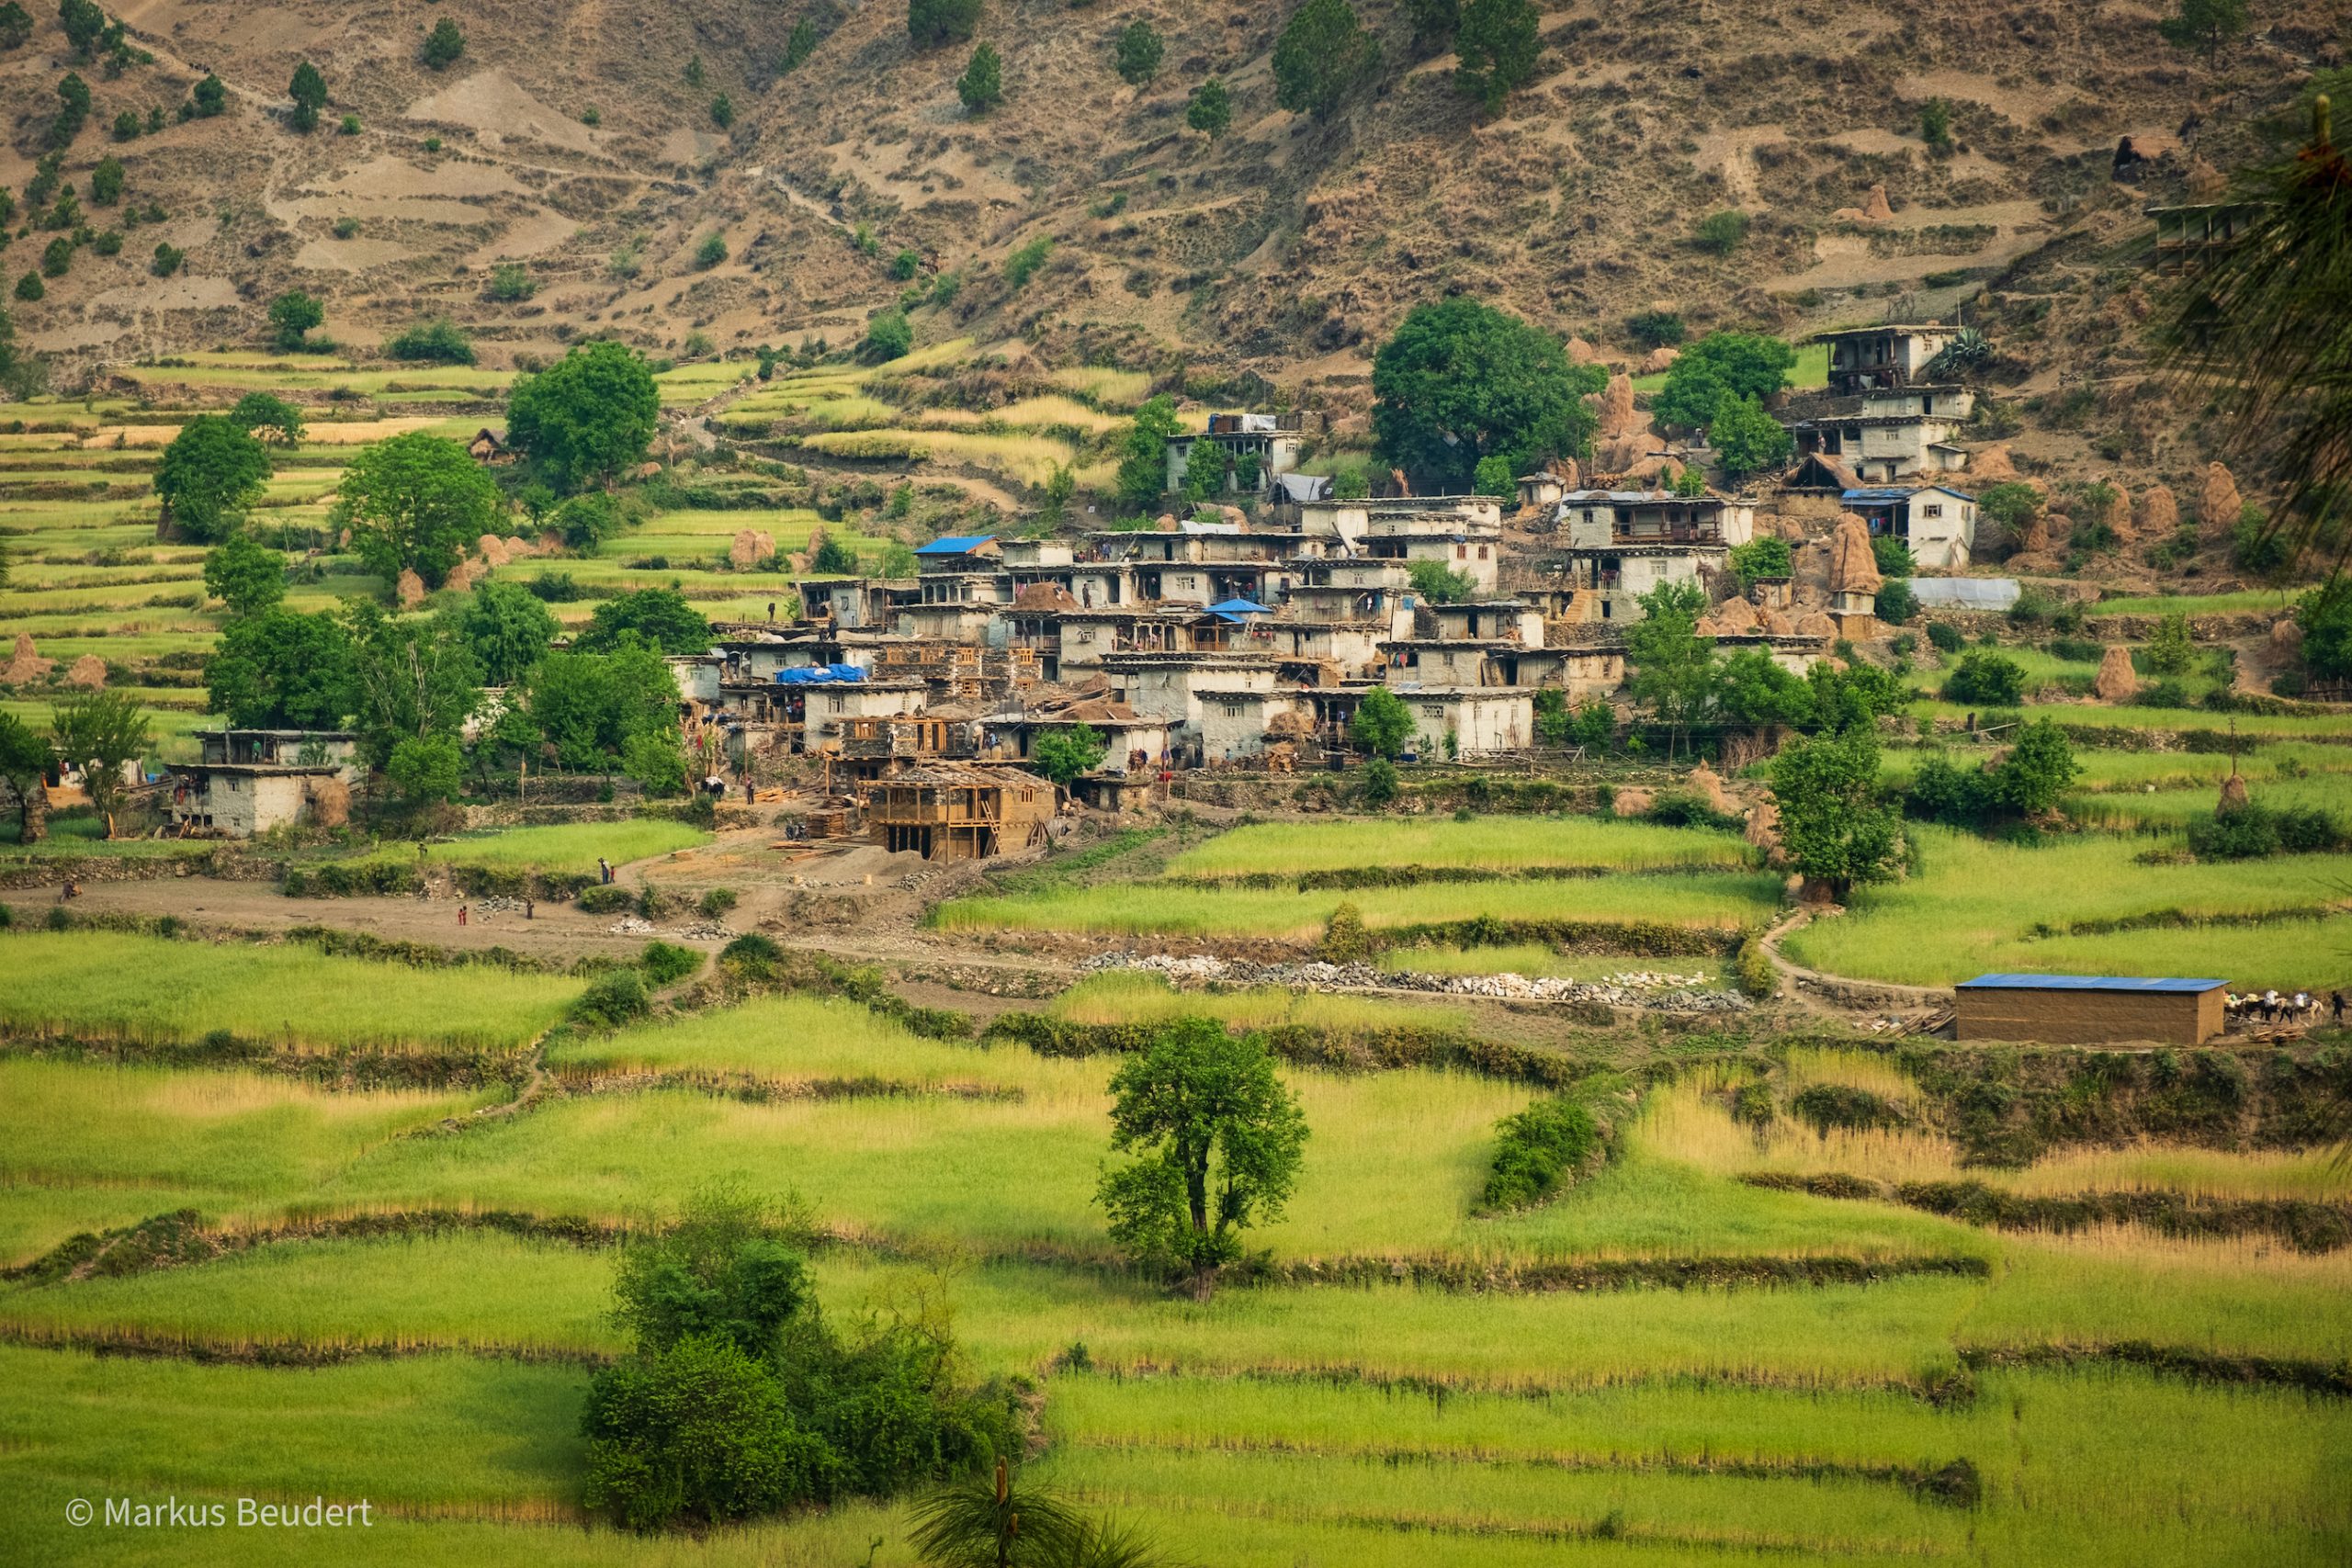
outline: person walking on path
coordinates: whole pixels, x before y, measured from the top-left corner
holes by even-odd
[[[599,860],[600,884],[608,886],[612,884],[614,879],[613,872],[609,863],[600,855]]]
[[[461,904],[457,910],[457,923],[461,928],[469,925],[469,910],[467,906]]]

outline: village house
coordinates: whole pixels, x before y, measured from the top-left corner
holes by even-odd
[[[1009,760],[1034,758],[1037,741],[1047,733],[1070,734],[1082,728],[1091,731],[1104,744],[1104,753],[1097,772],[1117,774],[1157,769],[1168,759],[1174,742],[1173,726],[1164,717],[1138,714],[1125,704],[1098,694],[1046,705],[1002,710],[987,716],[983,721],[983,743],[989,757]]]
[[[2159,273],[2180,274],[2198,269],[2217,254],[2237,245],[2245,238],[2260,209],[2246,203],[2207,203],[2151,206],[2142,209],[2156,227],[2150,265]]]
[[[1502,547],[1499,506],[1490,498],[1473,498],[1477,503],[1442,509],[1417,508],[1396,510],[1382,502],[1366,515],[1362,541],[1363,552],[1374,558],[1411,563],[1431,560],[1467,580],[1476,591],[1491,593],[1498,584]]]
[[[1928,323],[1923,325],[1888,324],[1817,333],[1811,341],[1826,344],[1829,349],[1828,383],[1831,392],[1848,396],[1875,388],[1899,387],[1917,380],[1928,365],[1958,334],[1959,328]]]
[[[1964,429],[1973,409],[1973,394],[1956,385],[1908,384],[1863,391],[1855,399],[1815,400],[1804,415],[1787,422],[1801,461],[1791,481],[1801,488],[1823,488],[1819,474],[1834,483],[1891,483],[1911,476],[1955,472],[1965,467],[1969,454],[1954,440]]]
[[[1171,750],[1199,756],[1202,691],[1272,691],[1279,680],[1278,661],[1272,653],[1134,653],[1104,657],[1102,666],[1115,700],[1124,702],[1139,715],[1165,719],[1170,724]]]
[[[1024,770],[940,761],[882,778],[873,784],[865,813],[874,841],[890,852],[920,853],[927,860],[965,860],[987,858],[1040,846],[1058,806],[1055,786]]]
[[[1285,611],[1295,618],[1310,621],[1364,622],[1382,626],[1387,637],[1409,636],[1417,600],[1407,568],[1396,560],[1355,556],[1327,556],[1318,558],[1295,558],[1287,563],[1290,580],[1283,594]]]
[[[1244,686],[1227,689],[1200,687],[1199,742],[1203,760],[1211,765],[1244,762],[1263,757],[1278,728],[1285,735],[1304,735],[1312,728],[1312,706],[1301,693]]]
[[[841,629],[864,628],[889,629],[894,626],[899,608],[922,602],[922,592],[920,579],[828,578],[797,580],[793,585],[800,600],[802,619],[828,621]]]
[[[1351,552],[1402,558],[1404,550],[1371,550],[1367,545],[1378,523],[1386,523],[1390,536],[1406,536],[1417,524],[1431,536],[1450,540],[1456,534],[1498,538],[1502,518],[1501,502],[1494,497],[1453,495],[1448,496],[1339,499],[1331,496],[1301,504],[1297,530],[1306,539],[1334,542]]]
[[[1293,472],[1302,458],[1306,444],[1321,427],[1320,416],[1299,412],[1281,413],[1212,413],[1204,432],[1175,434],[1166,439],[1168,492],[1186,491],[1195,463],[1212,464],[1219,476],[1216,490],[1220,492],[1264,493],[1276,477]]]
[[[1919,567],[1956,571],[1969,567],[1973,555],[1976,519],[1974,495],[1943,485],[1917,487],[1855,488],[1841,492],[1840,502],[1845,510],[1861,516],[1871,536],[1890,536],[1905,542]]]
[[[1643,618],[1640,598],[1666,582],[1701,582],[1702,571],[1721,571],[1732,547],[1749,542],[1754,532],[1754,507],[1712,493],[1689,498],[1666,491],[1567,491],[1559,500],[1555,529],[1566,536],[1566,545],[1545,553],[1544,563],[1559,571],[1572,597],[1562,618],[1630,623]]]
[[[1408,684],[1393,688],[1415,721],[1415,753],[1422,760],[1472,759],[1527,748],[1533,740],[1532,695],[1527,688],[1416,686]]]
[[[242,838],[300,824],[338,825],[347,817],[350,786],[364,778],[366,770],[357,754],[357,737],[351,732],[280,729],[198,730],[199,761],[173,767],[165,802],[170,823],[179,833]]]
[[[852,716],[840,721],[838,754],[844,771],[854,778],[870,779],[941,760],[967,760],[977,754],[976,725],[933,714]]]

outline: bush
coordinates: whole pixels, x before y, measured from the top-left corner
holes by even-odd
[[[1944,622],[1929,622],[1925,628],[1930,644],[1940,652],[1951,653],[1959,651],[1964,645],[1964,637],[1958,627]]]
[[[1966,654],[1944,683],[1943,695],[1949,701],[1995,706],[2014,706],[2023,699],[2024,671],[2017,662],[1996,653],[1979,650]]]
[[[387,340],[383,348],[387,357],[405,361],[471,366],[477,361],[475,352],[468,336],[446,317],[417,323]]]
[[[2034,627],[2051,620],[2059,611],[2058,601],[2038,588],[2030,587],[2023,590],[2007,613],[2011,626],[2021,627]]]
[[[636,895],[631,891],[616,885],[597,884],[582,888],[575,897],[576,906],[582,911],[593,914],[623,913],[634,908]]]
[[[713,888],[706,892],[696,906],[699,914],[707,919],[718,919],[732,910],[738,904],[738,894],[730,888]]]
[[[1770,998],[1778,989],[1777,974],[1758,938],[1752,935],[1743,941],[1735,960],[1734,977],[1739,990],[1747,997],[1759,1000]]]
[[[460,58],[465,51],[465,42],[460,30],[452,19],[444,16],[437,21],[426,39],[422,53],[422,62],[429,68],[438,71]]]
[[[614,1028],[645,1016],[650,1010],[650,1000],[638,970],[626,968],[612,971],[594,982],[572,1005],[572,1016],[575,1021],[591,1028]]]
[[[904,310],[893,308],[878,312],[870,321],[860,354],[870,363],[880,363],[904,356],[912,347],[912,329]]]
[[[1489,1173],[1481,1195],[1481,1206],[1491,1210],[1524,1207],[1542,1201],[1606,1154],[1606,1134],[1591,1107],[1579,1097],[1564,1096],[1537,1101],[1497,1123],[1496,1145]]]
[[[1115,52],[1116,69],[1122,79],[1132,85],[1140,86],[1151,81],[1158,73],[1164,52],[1164,44],[1160,35],[1145,21],[1138,19],[1123,28],[1117,38]]]
[[[1023,287],[1043,265],[1053,249],[1054,242],[1049,236],[1039,235],[1025,243],[1009,254],[1003,265],[1003,276],[1009,288],[1017,290]]]
[[[1399,782],[1397,772],[1394,765],[1385,759],[1374,758],[1359,770],[1357,793],[1359,801],[1365,808],[1377,809],[1392,802],[1398,793]]]
[[[1700,248],[1719,255],[1728,255],[1745,241],[1749,228],[1749,219],[1746,213],[1734,209],[1724,209],[1711,214],[1700,221],[1693,237]]]
[[[2271,809],[2255,802],[2189,822],[2188,839],[2190,851],[2201,860],[2241,860],[2263,858],[2280,853],[2326,852],[2341,847],[2346,841],[2343,827],[2325,811],[2316,808]]]
[[[920,48],[963,41],[972,38],[981,11],[981,0],[909,0],[907,27],[910,37]]]
[[[1364,924],[1358,908],[1351,902],[1343,901],[1332,911],[1317,951],[1318,958],[1333,964],[1363,963],[1374,956],[1379,950],[1377,942]]]
[[[537,286],[526,268],[519,264],[502,264],[494,268],[487,291],[489,299],[497,302],[519,302],[528,300],[535,295]]]
[[[654,940],[647,944],[638,963],[654,987],[664,987],[695,973],[703,965],[703,954],[695,949]]]
[[[693,263],[697,270],[708,270],[728,260],[729,250],[721,233],[714,232],[703,238],[694,253]]]
[[[1919,603],[1907,579],[1897,577],[1884,580],[1876,598],[1876,613],[1881,619],[1894,625],[1907,624],[1917,615]]]
[[[1003,100],[1001,57],[992,45],[984,41],[976,45],[968,61],[966,72],[956,80],[956,86],[959,99],[969,113],[978,115],[1001,104]]]
[[[1790,1101],[1790,1111],[1825,1138],[1830,1130],[1866,1130],[1901,1125],[1906,1119],[1900,1108],[1871,1091],[1846,1085],[1815,1083],[1799,1091]]]
[[[1682,317],[1675,310],[1647,310],[1630,316],[1625,323],[1628,335],[1638,344],[1646,348],[1679,345],[1686,340],[1687,328]]]

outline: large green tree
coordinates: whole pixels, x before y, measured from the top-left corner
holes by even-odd
[[[1770,776],[1779,814],[1781,844],[1791,864],[1809,881],[1822,885],[1841,903],[1858,885],[1890,879],[1902,868],[1905,849],[1898,816],[1879,798],[1879,749],[1874,731],[1858,728],[1839,735],[1791,741],[1774,759]]]
[[[296,130],[306,133],[316,128],[320,111],[327,101],[327,86],[322,75],[311,62],[304,61],[298,65],[289,84],[288,95],[294,104],[288,120]]]
[[[285,555],[264,546],[245,533],[237,532],[209,552],[204,562],[203,578],[208,593],[222,602],[233,618],[264,613],[280,604],[287,592]]]
[[[492,580],[479,585],[458,615],[458,629],[481,669],[484,684],[494,687],[512,685],[548,652],[560,628],[554,617],[538,598],[518,583]]]
[[[345,619],[354,657],[354,714],[362,750],[373,766],[385,767],[401,740],[437,736],[457,737],[480,703],[481,669],[449,616],[395,618],[371,601],[355,599],[348,602]]]
[[[328,613],[302,614],[274,607],[233,618],[224,628],[205,666],[209,707],[233,728],[339,729],[356,703],[356,669],[348,628],[339,617]]]
[[[1488,114],[1498,112],[1509,95],[1532,79],[1541,52],[1540,13],[1533,0],[1466,0],[1460,8],[1455,41],[1458,62],[1456,84],[1466,95],[1478,98]]]
[[[398,435],[365,448],[345,468],[339,487],[341,516],[351,531],[353,551],[390,587],[403,570],[413,570],[428,587],[439,587],[471,542],[496,528],[505,500],[491,475],[454,441],[420,430]]]
[[[267,315],[277,344],[284,349],[299,349],[307,345],[307,333],[322,323],[324,308],[316,299],[300,290],[291,290],[277,296],[268,307]]]
[[[1653,400],[1652,411],[1657,421],[1669,427],[1694,431],[1706,429],[1713,421],[1726,394],[1762,402],[1786,385],[1788,372],[1795,363],[1795,351],[1789,343],[1768,334],[1714,332],[1686,348],[1668,371],[1667,381]]]
[[[1349,739],[1376,759],[1392,759],[1401,754],[1413,739],[1416,728],[1412,715],[1401,699],[1385,687],[1376,686],[1366,691],[1349,724]]]
[[[45,835],[46,776],[57,756],[50,741],[13,715],[0,714],[0,782],[8,784],[18,814],[18,845],[32,845]]]
[[[300,444],[306,426],[299,408],[269,393],[256,390],[242,397],[227,415],[231,423],[246,431],[262,433],[258,438],[291,447]]]
[[[1089,726],[1081,723],[1066,730],[1052,728],[1038,736],[1033,747],[1033,760],[1040,772],[1057,784],[1068,788],[1077,778],[1101,766],[1108,749],[1104,739]]]
[[[1514,316],[1464,297],[1415,306],[1374,356],[1373,426],[1382,458],[1405,469],[1419,491],[1458,493],[1471,490],[1480,458],[1500,455],[1521,474],[1554,457],[1586,456],[1598,418],[1583,398],[1606,385],[1605,371],[1571,364],[1561,343]]]
[[[549,652],[532,668],[510,702],[524,714],[555,763],[567,770],[610,772],[620,766],[632,740],[648,736],[674,736],[677,728],[677,694],[674,680],[659,654],[631,635],[608,653]]]
[[[204,543],[224,538],[240,525],[247,509],[259,498],[273,468],[267,451],[250,433],[220,415],[198,415],[187,421],[162,454],[152,482],[161,501],[165,532]]]
[[[1122,442],[1115,485],[1121,502],[1139,512],[1156,505],[1167,490],[1167,440],[1181,429],[1173,397],[1163,394],[1151,398],[1137,408]]]
[[[51,725],[54,750],[66,762],[82,770],[84,788],[105,823],[105,837],[114,837],[117,813],[129,791],[122,773],[127,765],[143,758],[150,744],[149,721],[137,697],[127,692],[99,691],[71,697],[52,709]]]
[[[1304,0],[1279,35],[1271,61],[1279,107],[1323,120],[1337,113],[1361,84],[1377,70],[1381,52],[1377,38],[1364,28],[1348,0]]]
[[[632,591],[598,604],[587,626],[573,637],[572,648],[582,652],[612,651],[631,636],[661,654],[681,655],[707,653],[712,639],[709,623],[678,591],[662,587]]]
[[[2158,30],[2166,39],[2181,49],[2202,51],[2209,63],[2216,58],[2223,46],[2245,35],[2249,24],[2250,7],[2247,0],[2178,0],[2175,12],[2158,21]]]
[[[1240,1256],[1240,1231],[1280,1217],[1295,1183],[1307,1132],[1304,1115],[1275,1073],[1272,1058],[1260,1037],[1235,1038],[1215,1019],[1182,1018],[1161,1026],[1142,1055],[1131,1059],[1114,1075],[1113,1149],[1138,1157],[1104,1174],[1097,1190],[1114,1239],[1137,1263],[1184,1276],[1204,1295],[1221,1269]]]
[[[1626,631],[1626,656],[1633,671],[1630,686],[1635,701],[1646,708],[1654,720],[1668,728],[1670,757],[1690,728],[1705,712],[1714,694],[1713,644],[1697,635],[1696,625],[1708,605],[1705,591],[1694,582],[1663,582],[1639,598],[1645,616]]]
[[[548,369],[520,380],[509,399],[508,440],[530,457],[534,468],[559,491],[568,494],[591,485],[609,484],[643,459],[659,421],[659,397],[651,371],[642,356],[621,344],[601,342],[577,346]]]
[[[1707,428],[1707,442],[1726,472],[1736,479],[1783,468],[1793,452],[1793,436],[1754,399],[1725,392],[1720,399]]]

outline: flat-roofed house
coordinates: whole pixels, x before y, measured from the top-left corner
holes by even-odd
[[[2008,973],[1983,975],[1955,987],[1955,1039],[2077,1043],[2148,1042],[2199,1045],[2226,1029],[2226,982],[2210,978],[2149,978]]]

